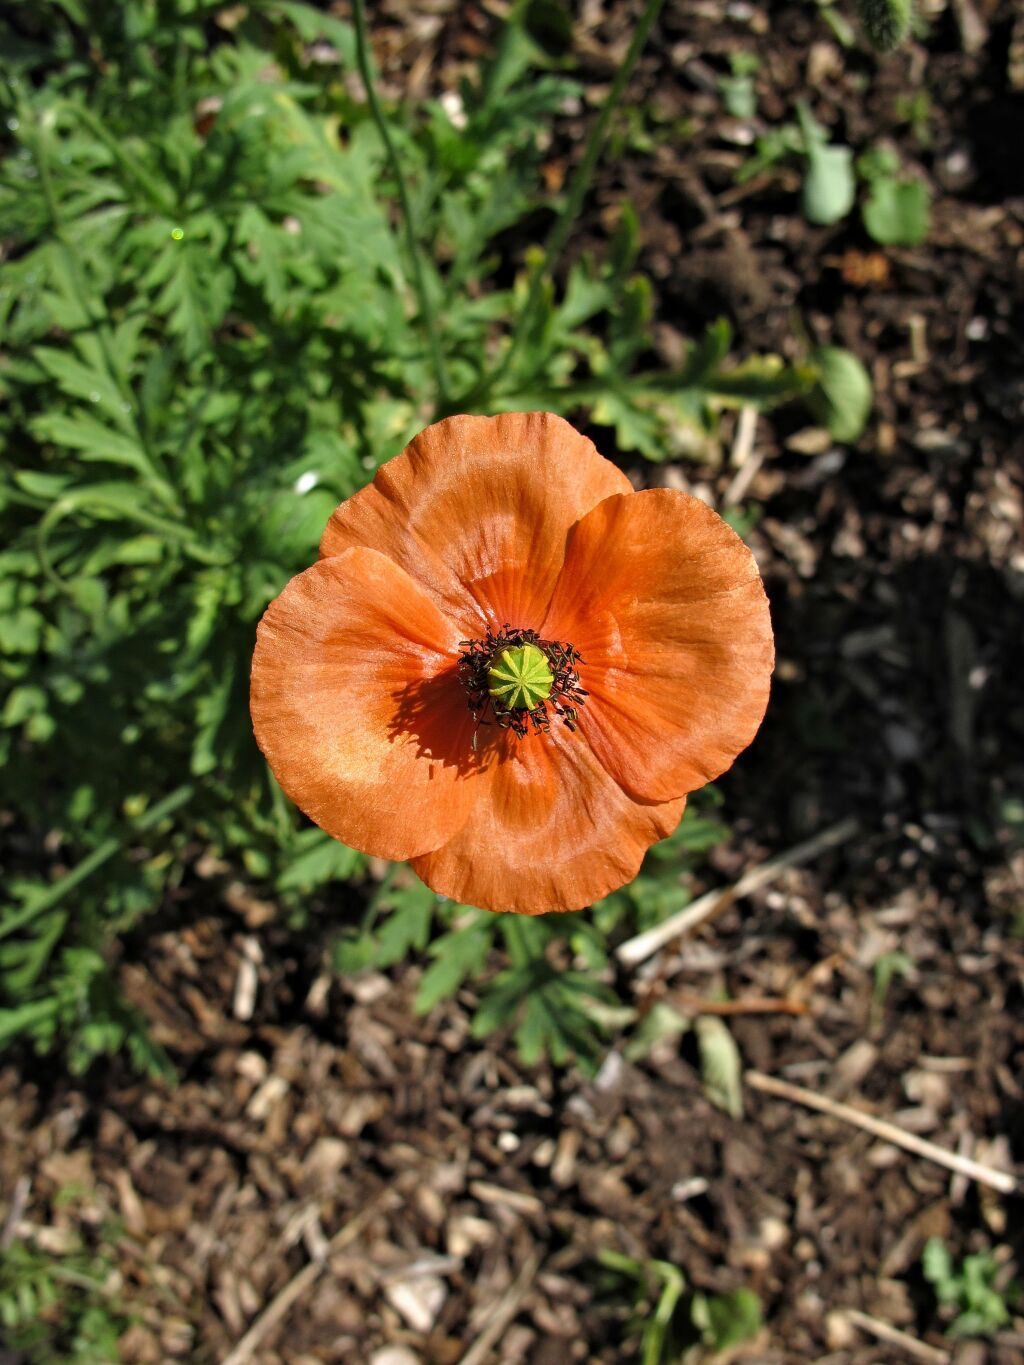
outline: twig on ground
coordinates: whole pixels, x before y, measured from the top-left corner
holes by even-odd
[[[729,1000],[716,1000],[683,993],[670,997],[669,1002],[682,1013],[727,1016],[755,1014],[774,1014],[805,1015],[810,1012],[809,1005],[803,1001],[787,998],[759,997],[748,997]]]
[[[221,1365],[247,1365],[267,1335],[287,1314],[298,1300],[309,1290],[326,1267],[330,1255],[346,1246],[359,1234],[385,1201],[389,1191],[385,1190],[338,1231],[328,1242],[326,1251],[322,1258],[308,1262],[279,1292],[224,1359]]]
[[[0,1252],[6,1252],[11,1247],[17,1234],[17,1229],[25,1209],[31,1189],[31,1182],[28,1176],[22,1175],[17,1180],[12,1195],[9,1210],[0,1235]]]
[[[733,506],[743,498],[763,462],[764,452],[755,450],[754,444],[759,410],[752,405],[744,405],[740,410],[729,462],[736,471],[723,496],[723,506]]]
[[[859,828],[856,819],[848,818],[828,828],[812,838],[750,870],[732,887],[710,891],[679,912],[649,930],[622,943],[615,952],[624,966],[635,966],[652,955],[667,943],[684,934],[729,905],[772,881],[784,870],[810,861],[824,851],[838,846],[852,838]]]
[[[857,1126],[884,1141],[900,1147],[1008,1195],[1018,1192],[1022,1185],[1015,1176],[952,1152],[888,1122],[843,1103],[777,1078],[748,1070],[743,1079],[753,1089],[800,1104]]]
[[[848,1308],[843,1311],[850,1323],[869,1333],[878,1339],[903,1348],[909,1354],[932,1365],[949,1365],[951,1357],[948,1352],[922,1342],[913,1336],[859,1310]]]
[[[532,1285],[540,1264],[540,1255],[536,1252],[531,1252],[516,1278],[496,1305],[484,1329],[460,1361],[458,1365],[483,1365],[492,1347],[515,1316]]]

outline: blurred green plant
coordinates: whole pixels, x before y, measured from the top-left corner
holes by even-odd
[[[27,1365],[115,1365],[121,1358],[118,1342],[130,1322],[118,1299],[118,1276],[107,1250],[79,1246],[64,1253],[43,1252],[27,1242],[16,1242],[0,1251],[0,1338],[6,1348]]]
[[[49,0],[17,13],[0,63],[0,439],[0,758],[5,775],[0,952],[0,1047],[25,1038],[43,1051],[60,1042],[78,1070],[98,1055],[126,1048],[135,1065],[166,1073],[167,1062],[116,990],[115,938],[177,889],[202,851],[273,887],[284,913],[299,915],[326,886],[359,912],[364,858],[305,825],[273,782],[251,738],[246,689],[256,621],[283,583],[313,560],[327,515],[432,418],[455,411],[548,408],[612,428],[607,445],[657,461],[674,455],[685,432],[707,432],[730,405],[767,406],[814,390],[821,367],[762,355],[731,363],[729,323],[714,322],[674,373],[649,372],[652,287],[637,271],[639,225],[628,205],[605,251],[560,264],[616,104],[659,3],[652,1],[564,193],[544,189],[547,131],[579,88],[565,72],[565,29],[534,4],[516,4],[488,59],[451,101],[396,105],[359,87],[377,88],[365,32],[296,0],[224,9],[193,0]],[[481,1001],[480,1031],[516,1018],[524,1053],[577,1051],[609,1002],[596,976],[552,982],[541,964],[561,933],[586,934],[572,922],[499,932],[513,963]],[[674,897],[647,871],[633,888],[596,910],[599,923],[647,913]],[[413,912],[397,905],[386,942],[434,951]],[[437,919],[476,967],[478,931]],[[545,248],[516,249],[536,236],[547,225]]]
[[[882,1026],[885,1003],[894,980],[910,976],[914,970],[913,960],[905,953],[899,950],[893,950],[882,954],[875,962],[873,972],[873,983],[869,1016],[869,1028],[875,1032]]]
[[[857,168],[860,178],[869,188],[862,210],[863,221],[870,236],[881,245],[915,246],[926,239],[930,224],[930,195],[926,183],[919,177],[901,175],[899,159],[890,148],[872,147],[858,159]]]
[[[760,59],[755,53],[747,51],[737,51],[729,54],[730,73],[719,77],[719,86],[727,112],[737,119],[749,119],[755,117],[757,110],[757,97],[754,79],[761,65]]]
[[[1011,1269],[988,1251],[967,1255],[958,1267],[944,1242],[939,1237],[931,1237],[926,1244],[921,1258],[924,1277],[932,1285],[939,1305],[951,1318],[946,1328],[947,1336],[956,1337],[989,1335],[1011,1322],[1010,1309],[1021,1301],[1021,1287],[1013,1278]]]
[[[674,1264],[659,1260],[641,1260],[610,1249],[601,1249],[597,1256],[597,1288],[606,1302],[625,1299],[632,1307],[625,1334],[639,1339],[641,1365],[677,1365],[700,1358],[705,1359],[754,1337],[761,1328],[762,1316],[760,1298],[749,1288],[712,1296],[697,1290],[688,1291],[685,1276]]]
[[[819,378],[808,396],[807,403],[811,412],[836,440],[848,442],[856,441],[864,429],[872,408],[873,392],[870,376],[859,358],[844,348],[824,346],[812,350]]]
[[[830,141],[828,131],[815,119],[804,101],[796,104],[797,119],[769,129],[758,138],[754,153],[742,164],[736,179],[742,184],[782,163],[795,160],[802,165],[801,209],[808,222],[827,227],[848,218],[858,199],[858,180],[864,190],[861,212],[865,229],[875,242],[884,246],[915,246],[926,239],[930,226],[930,191],[922,177],[902,172],[898,156],[888,147],[872,146],[856,159],[850,147]]]

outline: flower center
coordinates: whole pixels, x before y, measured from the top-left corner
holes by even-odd
[[[488,670],[488,689],[490,696],[506,708],[532,710],[542,701],[549,697],[554,679],[546,656],[536,644],[527,644],[505,648],[493,660]]]
[[[530,733],[547,733],[550,729],[552,714],[573,732],[579,709],[589,694],[581,687],[577,665],[582,661],[579,653],[571,644],[544,640],[534,631],[513,628],[507,623],[497,635],[489,630],[485,639],[461,642],[462,653],[457,672],[466,694],[469,709],[478,725],[497,724],[500,728],[512,730],[520,739]]]

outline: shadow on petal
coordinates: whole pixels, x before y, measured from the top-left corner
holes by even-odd
[[[392,741],[413,740],[417,757],[430,759],[447,768],[453,768],[462,776],[484,772],[494,755],[494,745],[484,727],[477,731],[477,745],[474,749],[475,724],[467,706],[466,695],[454,666],[430,677],[415,680],[390,693],[396,706],[387,731]]]

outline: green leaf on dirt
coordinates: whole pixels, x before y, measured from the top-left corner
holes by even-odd
[[[493,945],[494,928],[493,917],[479,912],[477,917],[470,923],[457,928],[435,940],[429,947],[429,954],[434,960],[424,973],[416,995],[415,1006],[417,1013],[427,1013],[437,1004],[455,994],[466,979],[482,972]]]
[[[827,131],[814,119],[807,105],[802,100],[796,107],[807,165],[802,192],[803,215],[811,222],[820,225],[828,225],[837,222],[848,214],[854,203],[856,188],[852,151],[846,146],[829,144]]]
[[[695,1294],[691,1310],[692,1323],[701,1331],[705,1346],[713,1352],[719,1352],[754,1337],[762,1326],[762,1307],[760,1297],[750,1289],[742,1288],[730,1293],[715,1295]]]
[[[691,1028],[691,1021],[665,1002],[659,1000],[643,1015],[637,1028],[623,1050],[623,1055],[627,1061],[637,1061],[647,1056],[659,1042],[679,1037]]]
[[[804,216],[812,223],[819,225],[830,225],[843,219],[853,206],[856,192],[852,153],[849,148],[842,146],[813,146],[807,153],[808,164],[803,186],[802,201]]]
[[[806,397],[807,404],[818,421],[827,428],[834,439],[845,442],[855,442],[864,430],[872,405],[872,386],[870,376],[862,363],[852,352],[840,347],[825,346],[814,349],[809,360],[816,369],[818,376],[816,385]]]
[[[925,182],[919,178],[899,180],[884,177],[873,183],[862,211],[866,229],[874,240],[882,245],[909,246],[920,244],[927,236],[930,224],[930,196]]]
[[[730,1031],[722,1019],[713,1015],[705,1015],[696,1020],[702,1078],[707,1096],[716,1105],[736,1119],[743,1116],[742,1078],[742,1063],[738,1048]]]

